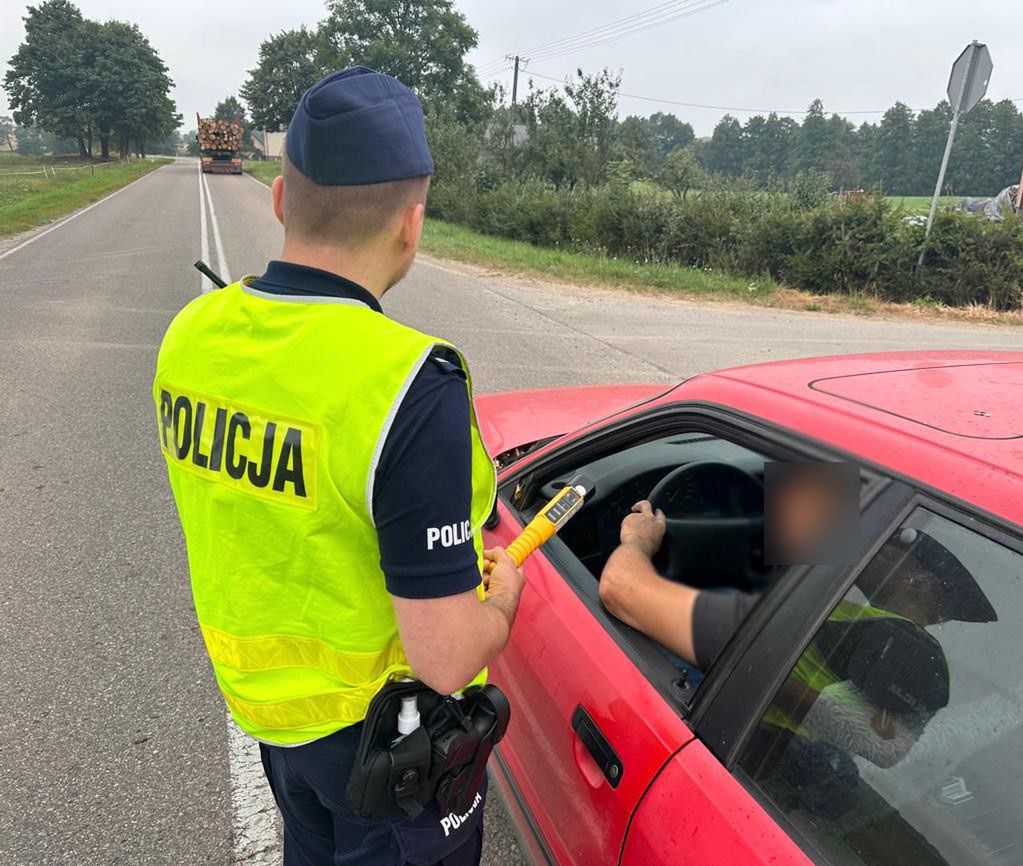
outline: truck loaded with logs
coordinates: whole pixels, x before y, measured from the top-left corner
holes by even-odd
[[[199,147],[201,171],[205,173],[223,173],[242,174],[241,149],[244,129],[238,119],[228,120],[213,118],[202,118],[197,115],[197,138]]]

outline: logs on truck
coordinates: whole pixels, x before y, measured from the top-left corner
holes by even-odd
[[[207,173],[242,173],[242,166],[240,150],[242,145],[244,131],[241,123],[237,120],[225,120],[214,118],[202,118],[197,115],[197,138],[200,152],[201,170]]]

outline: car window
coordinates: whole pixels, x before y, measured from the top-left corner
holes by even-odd
[[[987,537],[925,509],[918,509],[884,544],[822,626],[779,689],[744,750],[738,765],[743,778],[769,800],[825,862],[848,864],[1012,864],[1023,862],[1023,625],[1023,556]]]

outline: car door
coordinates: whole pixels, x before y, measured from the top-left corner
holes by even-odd
[[[778,861],[863,866],[1023,863],[1023,732],[1023,652],[1018,637],[1023,626],[1023,548],[1019,531],[892,483],[879,501],[875,517],[893,516],[857,566],[839,573],[813,569],[743,655],[743,661],[694,722],[698,739],[687,745],[655,781],[636,814],[627,839],[623,864],[674,863],[757,862],[743,844],[751,837]],[[660,850],[667,861],[650,859],[658,826],[672,813],[684,845]],[[823,654],[835,675],[812,684],[801,672],[804,660]],[[787,645],[782,638],[795,616],[807,623]],[[776,672],[787,653],[781,676],[757,676],[756,657]],[[696,778],[701,779],[696,800],[688,795]],[[851,609],[861,612],[852,624],[845,616]],[[716,839],[717,855],[705,842]]]
[[[557,537],[525,563],[527,582],[510,642],[492,667],[492,680],[506,691],[513,705],[513,721],[497,755],[497,772],[514,800],[513,807],[531,827],[541,856],[560,864],[617,863],[629,825],[643,795],[662,768],[674,765],[694,738],[684,718],[691,693],[673,665],[654,644],[610,616],[597,601],[595,580]],[[584,436],[565,447],[561,462],[572,463],[572,454],[592,448],[605,437],[626,442],[661,432],[716,431],[729,440],[751,439],[764,431],[737,430],[711,409],[674,406]],[[528,468],[503,478],[498,524],[486,535],[487,544],[507,546],[521,530],[524,518],[511,507],[512,491],[533,471]],[[806,457],[805,453],[771,442],[779,457]],[[650,864],[676,862],[669,858],[645,861]],[[692,797],[699,796],[699,781],[694,779]],[[718,672],[702,687],[712,689]]]
[[[795,568],[783,573],[715,663],[704,686],[695,695],[686,718],[697,736],[676,754],[657,777],[633,817],[621,860],[623,866],[670,863],[703,866],[715,864],[792,864],[798,866],[811,862],[796,841],[779,824],[775,815],[737,781],[729,765],[735,746],[757,722],[774,686],[787,673],[812,634],[842,575],[852,569],[848,566],[821,565]],[[854,546],[860,558],[867,556],[903,509],[911,494],[908,487],[874,475],[864,476],[859,533]]]
[[[599,621],[600,614],[581,599],[546,553],[533,555],[524,566],[527,579],[511,640],[491,669],[491,679],[505,691],[512,704],[512,722],[498,752],[498,771],[536,830],[536,846],[550,863],[579,865],[616,862],[631,816],[645,789],[672,754],[693,736],[675,711],[651,685]],[[521,521],[502,503],[499,523],[486,537],[487,544],[507,546],[521,530]]]

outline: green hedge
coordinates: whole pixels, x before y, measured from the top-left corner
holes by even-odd
[[[778,282],[817,293],[866,293],[885,300],[941,302],[955,307],[975,303],[999,310],[1023,309],[1023,224],[1017,220],[997,224],[955,212],[939,213],[929,243],[925,267],[918,270],[915,265],[923,240],[923,228],[901,208],[882,198],[831,201],[810,209],[800,209],[789,196],[757,192],[739,183],[689,196],[684,202],[656,190],[617,185],[594,188],[557,189],[538,181],[513,181],[496,184],[437,184],[431,194],[430,215],[487,233],[549,247],[560,247],[609,256],[719,270],[740,277],[768,275]]]

